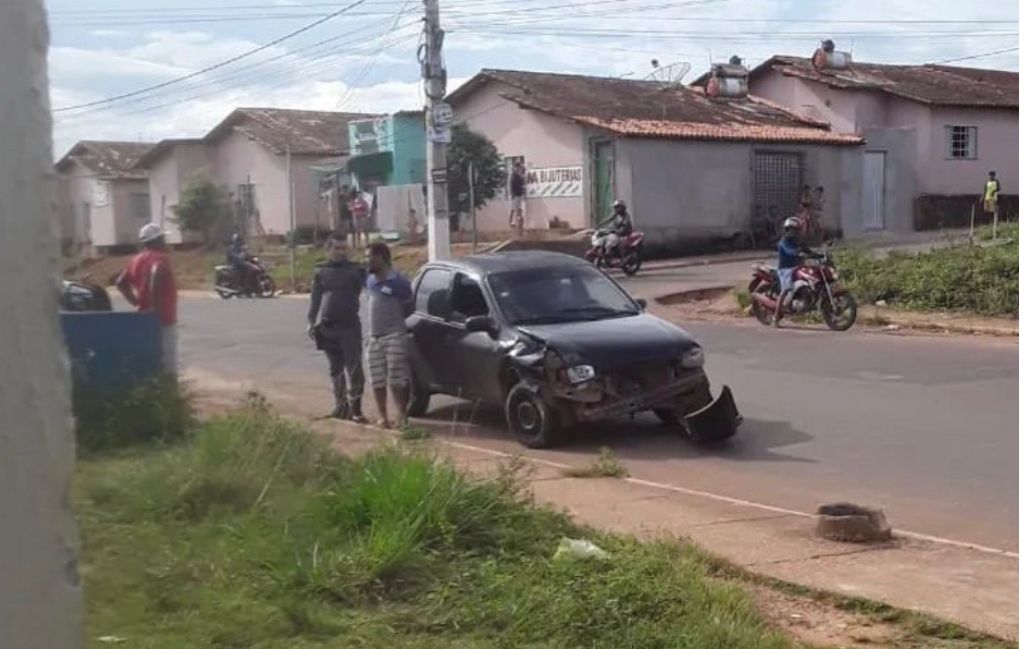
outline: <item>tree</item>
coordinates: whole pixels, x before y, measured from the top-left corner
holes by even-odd
[[[447,170],[448,198],[452,228],[457,224],[460,215],[470,213],[469,198],[468,167],[471,162],[475,170],[474,193],[474,205],[476,209],[480,208],[496,196],[505,183],[507,174],[503,160],[494,144],[486,137],[473,131],[463,124],[453,127],[451,140],[447,152]]]
[[[231,200],[227,191],[204,176],[197,176],[188,181],[181,191],[178,204],[172,207],[175,216],[174,220],[182,231],[200,234],[206,246],[213,242],[219,240],[231,224],[232,212]]]

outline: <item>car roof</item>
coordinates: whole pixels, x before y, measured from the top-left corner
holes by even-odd
[[[479,254],[438,263],[430,263],[427,267],[437,267],[444,266],[458,270],[462,270],[484,276],[497,273],[536,269],[543,267],[580,266],[587,266],[591,264],[580,258],[565,254],[545,251],[528,250]]]

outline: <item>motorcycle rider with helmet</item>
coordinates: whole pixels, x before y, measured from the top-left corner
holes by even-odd
[[[226,252],[227,261],[232,267],[236,275],[239,279],[240,289],[243,293],[250,293],[254,291],[258,269],[250,261],[250,255],[245,242],[238,232],[233,234]]]
[[[619,258],[625,256],[625,245],[634,228],[624,200],[618,199],[613,202],[613,214],[598,225],[603,228],[611,224],[611,231],[605,242],[605,254],[610,257],[617,249]]]
[[[793,275],[805,257],[822,257],[802,242],[799,235],[801,224],[799,219],[795,217],[788,217],[784,223],[784,233],[778,244],[778,273],[780,288],[780,294],[776,306],[774,317],[774,326],[779,328],[782,317],[783,307],[792,294],[793,282]]]

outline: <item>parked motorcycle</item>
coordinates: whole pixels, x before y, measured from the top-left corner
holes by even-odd
[[[794,271],[792,293],[783,306],[783,315],[795,316],[820,311],[827,326],[834,331],[845,331],[852,327],[857,317],[857,306],[854,296],[838,285],[839,276],[830,254],[827,250],[817,258],[807,260]],[[780,284],[776,267],[765,265],[755,265],[749,288],[752,301],[752,310],[757,320],[766,326],[772,324],[780,292]]]
[[[265,298],[273,297],[277,287],[258,257],[251,256],[247,258],[248,262],[256,268],[255,275],[251,280],[251,286],[244,288],[243,279],[235,267],[230,264],[219,265],[215,267],[215,290],[224,300],[233,297],[251,297],[255,296]]]
[[[590,246],[585,256],[586,260],[593,264],[598,268],[620,268],[628,276],[633,276],[640,270],[642,263],[642,249],[644,234],[640,231],[634,231],[628,236],[628,240],[623,244],[624,256],[618,252],[609,255],[606,245],[607,238],[612,232],[606,229],[601,229],[592,232]]]

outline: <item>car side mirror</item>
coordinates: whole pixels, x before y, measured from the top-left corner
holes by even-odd
[[[640,298],[635,300],[636,303],[641,310],[645,311],[647,307],[648,303],[646,299],[644,299]]]
[[[494,320],[488,316],[474,316],[467,319],[465,323],[466,330],[471,333],[477,333],[479,332],[486,333],[491,337],[495,337],[498,332],[498,328]]]

